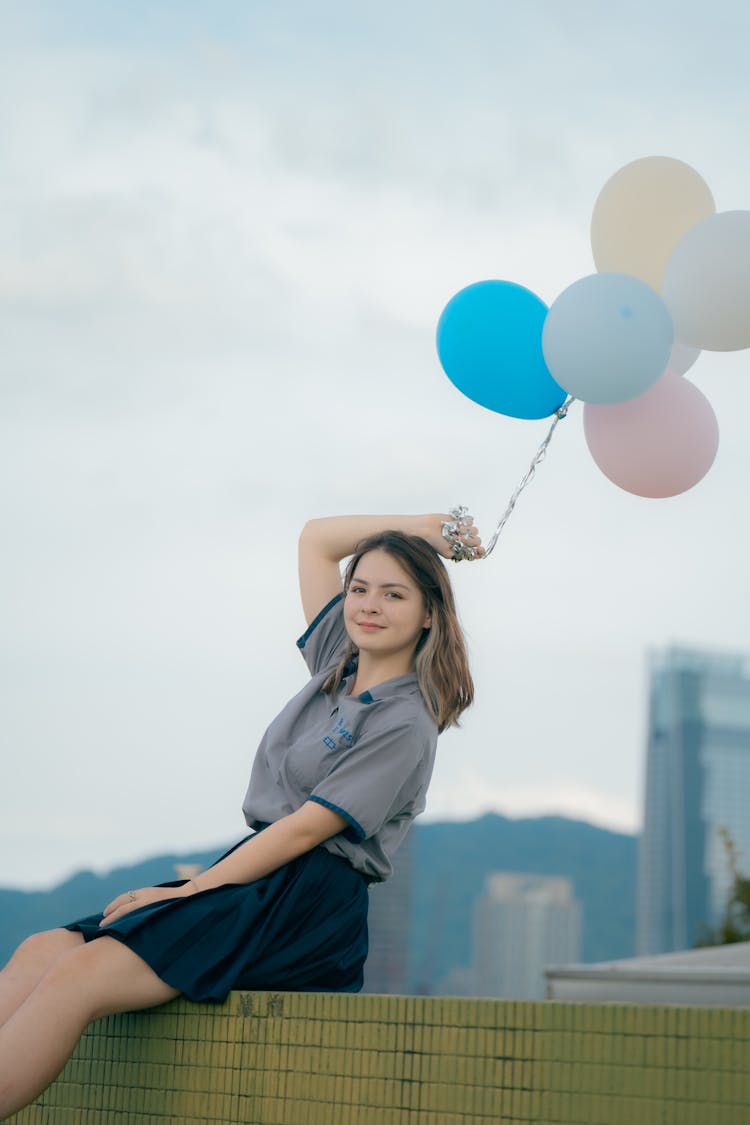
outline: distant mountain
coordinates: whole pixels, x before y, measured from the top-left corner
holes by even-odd
[[[483,892],[486,876],[495,870],[568,876],[583,907],[583,961],[593,961],[630,956],[634,951],[634,914],[636,838],[561,817],[512,820],[496,814],[487,814],[476,821],[427,823],[415,825],[410,988],[414,991],[431,990],[449,970],[471,963],[471,925],[474,900]]]
[[[588,961],[630,956],[634,950],[635,837],[603,830],[586,823],[555,817],[514,820],[491,813],[477,820],[466,822],[417,823],[414,828],[413,853],[414,858],[409,980],[411,990],[433,990],[440,979],[453,968],[469,964],[473,902],[482,892],[486,875],[496,870],[568,876],[583,907],[583,959]],[[100,911],[111,899],[129,888],[173,880],[175,863],[195,863],[206,866],[226,849],[218,848],[210,852],[160,856],[132,866],[123,866],[102,875],[84,870],[48,892],[0,889],[0,965],[26,935]]]

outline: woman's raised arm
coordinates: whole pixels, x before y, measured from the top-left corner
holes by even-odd
[[[326,604],[343,590],[339,564],[345,558],[353,554],[359,542],[371,535],[390,530],[400,531],[423,538],[444,557],[451,557],[451,545],[442,537],[442,523],[452,518],[448,513],[435,513],[419,515],[363,515],[320,518],[309,521],[302,530],[299,542],[299,582],[304,614],[308,625]]]

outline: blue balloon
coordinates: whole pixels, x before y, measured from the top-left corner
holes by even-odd
[[[567,396],[549,372],[542,350],[542,331],[548,307],[530,290],[509,281],[487,280],[470,285],[454,295],[441,314],[437,329],[437,348],[440,361],[447,376],[460,391],[475,402],[493,411],[516,418],[537,419],[549,416],[561,406]]]

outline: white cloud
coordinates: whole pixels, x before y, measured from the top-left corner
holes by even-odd
[[[437,781],[432,788],[424,820],[468,820],[484,813],[496,813],[513,818],[548,816],[560,816],[583,820],[611,830],[632,833],[639,831],[641,823],[631,799],[580,784],[563,782],[552,785],[544,781],[517,787],[488,784],[486,776],[471,770],[445,788]]]

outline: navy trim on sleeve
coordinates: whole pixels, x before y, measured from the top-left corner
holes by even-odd
[[[320,611],[310,624],[303,635],[297,641],[297,647],[301,650],[304,648],[307,641],[314,630],[321,621],[327,614],[339,601],[343,599],[343,593],[339,593]]]
[[[347,838],[358,843],[364,841],[366,837],[365,831],[356,819],[347,811],[319,796],[312,795],[307,799],[329,809],[344,818],[351,827],[342,834]]]

